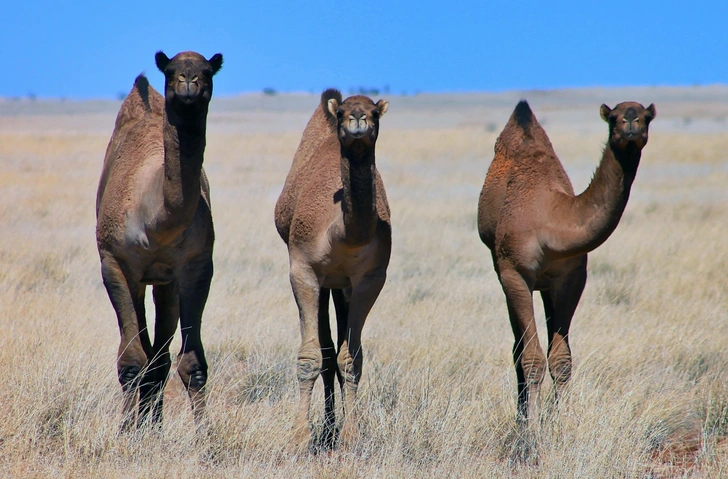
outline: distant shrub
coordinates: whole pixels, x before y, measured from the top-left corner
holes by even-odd
[[[361,86],[357,88],[350,88],[349,92],[352,94],[357,94],[369,96],[378,96],[380,93],[380,89],[375,87],[367,87]]]
[[[262,89],[262,91],[264,95],[269,96],[273,96],[277,95],[277,91],[273,88],[267,87]]]

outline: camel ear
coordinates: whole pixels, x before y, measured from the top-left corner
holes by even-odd
[[[212,68],[213,75],[217,73],[222,67],[223,63],[223,58],[222,54],[218,53],[217,53],[211,57],[208,61],[208,62]]]
[[[650,113],[651,117],[650,116],[649,121],[652,121],[656,116],[656,109],[654,105],[655,104],[650,104],[647,108],[646,110]]]
[[[601,117],[605,122],[609,122],[609,116],[612,111],[613,110],[606,105],[607,104],[602,104],[600,108],[600,113]]]
[[[389,102],[385,100],[380,99],[376,104],[376,106],[379,112],[380,117],[384,115],[387,111],[389,106]]]
[[[155,55],[155,61],[156,65],[160,71],[164,73],[165,70],[170,61],[166,54],[165,55],[162,51],[158,51]]]
[[[330,114],[335,118],[337,117],[337,111],[339,107],[338,101],[335,99],[329,99],[327,103],[327,108]]]

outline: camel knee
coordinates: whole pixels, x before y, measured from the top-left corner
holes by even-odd
[[[118,378],[124,392],[138,388],[142,376],[147,373],[146,367],[147,365],[147,356],[137,335],[133,340],[128,341],[123,336],[119,346],[117,360],[117,368]]]
[[[541,385],[545,376],[546,366],[545,361],[543,357],[534,356],[532,357],[525,357],[521,359],[521,365],[523,369],[525,381],[528,385],[537,387]]]
[[[562,385],[568,382],[571,378],[572,366],[572,361],[570,348],[566,338],[564,338],[558,341],[554,339],[549,351],[548,361],[550,374],[553,380],[556,385]]]
[[[140,366],[127,364],[117,366],[118,379],[121,385],[122,389],[125,393],[133,391],[139,387],[142,369]]]
[[[198,361],[197,358],[191,358],[188,356],[179,362],[178,373],[184,385],[189,391],[194,392],[201,391],[205,387],[207,380],[207,365],[202,361]]]
[[[315,380],[321,372],[323,363],[323,359],[320,351],[316,352],[312,352],[300,353],[297,362],[297,377],[300,382]]]
[[[207,379],[207,373],[206,369],[198,368],[192,369],[194,370],[184,372],[180,371],[179,375],[186,388],[190,391],[195,392],[202,391],[206,385]]]
[[[572,361],[570,356],[564,355],[553,355],[549,357],[549,368],[550,374],[555,384],[560,385],[566,384],[571,379],[572,369]]]
[[[361,351],[358,351],[356,355],[352,357],[345,345],[341,350],[337,358],[337,364],[340,375],[344,382],[357,383],[360,378],[363,361],[363,356]]]

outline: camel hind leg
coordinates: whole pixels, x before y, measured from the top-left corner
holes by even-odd
[[[208,296],[213,273],[213,265],[211,256],[205,256],[187,263],[179,277],[179,312],[182,341],[178,366],[178,373],[190,397],[195,423],[199,425],[202,419],[206,407],[205,388],[208,368],[201,339],[201,324],[203,312]]]
[[[349,301],[348,294],[350,298],[351,290],[345,291],[342,289],[334,289],[332,292],[332,296],[335,308],[337,321],[337,351],[340,351],[342,345],[346,338],[348,329]],[[340,387],[343,388],[343,377],[337,366],[336,372]]]
[[[587,277],[587,255],[575,259],[576,266],[570,271],[554,280],[550,289],[541,292],[545,313],[548,332],[548,361],[549,371],[554,383],[555,395],[557,401],[562,394],[571,377],[572,367],[572,359],[568,335],[571,322],[585,286]]]
[[[319,299],[319,339],[322,355],[322,365],[321,374],[324,384],[325,405],[324,418],[324,432],[322,440],[322,445],[326,448],[332,448],[335,441],[335,392],[334,381],[337,374],[336,349],[332,339],[329,314],[329,300],[330,290],[326,288],[321,288]]]
[[[152,349],[140,386],[139,422],[148,420],[157,425],[161,424],[163,409],[163,395],[171,364],[169,349],[170,342],[176,330],[179,317],[179,292],[176,282],[163,285],[156,285],[152,288],[155,305],[155,331]]]

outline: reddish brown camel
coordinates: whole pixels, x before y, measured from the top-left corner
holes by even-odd
[[[379,130],[379,118],[387,111],[388,101],[380,100],[376,103],[364,96],[352,96],[343,101],[340,92],[330,89],[323,92],[320,103],[307,125],[275,209],[275,225],[289,250],[290,279],[300,318],[301,338],[297,367],[300,390],[300,406],[294,422],[293,445],[304,450],[312,444],[309,426],[309,413],[312,389],[319,374],[323,377],[325,396],[324,445],[330,447],[335,441],[334,378],[338,374],[343,396],[344,418],[339,439],[342,446],[350,445],[356,436],[355,400],[362,369],[361,334],[366,318],[384,284],[391,251],[391,229],[388,205],[383,184],[375,166],[375,145]],[[332,339],[328,313],[330,292],[336,309],[338,356]]]
[[[213,87],[213,75],[221,69],[223,58],[219,53],[207,60],[196,52],[182,52],[170,59],[160,51],[155,57],[157,67],[165,76],[165,98],[154,90],[143,75],[137,77],[133,88],[121,106],[106,154],[97,196],[97,243],[100,256],[103,281],[117,316],[121,337],[117,360],[118,377],[124,394],[124,418],[121,429],[127,430],[134,425],[134,407],[139,394],[139,415],[137,426],[162,422],[163,390],[171,365],[169,345],[180,320],[182,337],[178,372],[190,396],[195,418],[198,423],[205,408],[204,388],[207,378],[207,365],[200,336],[201,318],[208,294],[213,271],[212,257],[214,236],[207,180],[202,166],[206,141],[206,120]],[[153,344],[146,325],[144,301],[146,285],[152,285],[156,316]]]
[[[520,101],[495,144],[495,155],[486,177],[479,201],[478,224],[480,237],[491,251],[495,270],[502,286],[515,339],[513,355],[517,375],[519,418],[534,416],[538,392],[545,374],[546,361],[537,337],[532,296],[534,290],[541,291],[548,332],[548,368],[555,385],[556,399],[560,396],[571,375],[572,366],[568,330],[587,279],[587,253],[602,244],[616,228],[626,206],[643,148],[648,140],[648,125],[656,116],[654,104],[646,108],[635,102],[620,103],[613,110],[605,105],[601,105],[601,116],[609,125],[609,137],[600,163],[588,188],[577,196],[547,136],[525,101]]]

